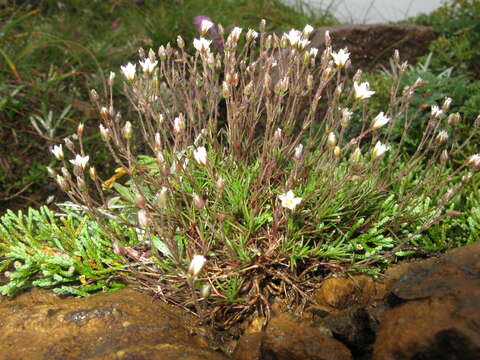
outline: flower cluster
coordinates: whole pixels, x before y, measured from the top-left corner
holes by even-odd
[[[309,24],[302,30],[293,29],[280,36],[264,32],[264,21],[259,31],[234,27],[229,33],[204,16],[195,20],[199,36],[193,40],[193,54],[189,54],[182,38],[177,39],[177,47],[167,44],[154,51],[141,50],[138,64],[129,63],[121,67],[127,96],[139,119],[125,121],[111,93],[104,102],[94,90],[91,97],[100,114],[99,132],[118,168],[111,178],[103,180],[91,164],[94,158],[86,153],[82,143],[83,127],[64,143],[72,155],[68,162],[62,145],[53,146],[52,153],[63,165],[60,173],[49,169],[69,198],[101,223],[112,242],[118,241],[118,229],[113,220],[134,231],[127,232],[149,256],[135,257],[135,271],[152,275],[148,282],[144,275],[142,283],[161,288],[165,300],[191,306],[190,298],[207,306],[247,297],[253,301],[264,301],[270,288],[255,285],[251,279],[272,279],[299,291],[309,283],[289,273],[302,261],[312,272],[319,257],[353,262],[379,258],[387,250],[406,244],[444,215],[445,199],[450,199],[473,177],[471,171],[480,168],[480,155],[472,155],[452,172],[447,166],[452,158],[457,158],[464,145],[455,140],[453,131],[447,131],[458,124],[457,114],[448,115],[452,99],[447,98],[442,106],[433,106],[425,122],[424,135],[411,158],[401,152],[411,123],[407,110],[415,91],[424,83],[420,81],[399,91],[399,80],[392,89],[392,101],[379,113],[368,110],[369,99],[376,93],[359,73],[348,80],[349,49],[332,50],[330,35],[325,33],[326,49],[311,48],[310,38],[314,30]],[[455,178],[461,174],[464,180],[445,198]],[[392,137],[393,129],[400,125],[405,129],[400,138]],[[398,77],[403,67],[396,59],[395,66]],[[115,75],[111,75],[109,82],[111,92]],[[309,270],[301,273],[307,280]]]

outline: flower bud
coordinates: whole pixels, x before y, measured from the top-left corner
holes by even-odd
[[[447,97],[446,97],[442,106],[442,110],[445,114],[446,113],[449,111],[451,105],[452,99],[453,98]]]
[[[143,208],[139,210],[137,214],[138,216],[138,223],[140,228],[145,229],[148,227],[149,222],[147,212],[147,211]]]
[[[199,165],[206,166],[207,164],[208,159],[207,156],[207,151],[205,147],[199,147],[198,149],[194,150],[194,151],[193,155],[195,160],[196,160]]]
[[[188,271],[188,275],[192,277],[196,277],[200,273],[204,266],[206,262],[206,258],[204,256],[200,255],[194,255],[193,259],[191,261]]]
[[[211,286],[210,284],[204,284],[201,289],[201,296],[203,299],[207,299],[210,296]]]
[[[108,107],[102,106],[104,107],[101,107],[100,111],[100,115],[103,120],[108,120],[109,116],[109,112],[107,108]]]
[[[66,146],[71,152],[75,153],[75,147],[73,143],[70,139],[71,138],[66,137],[65,139],[64,137],[64,142]]]
[[[224,189],[225,183],[225,179],[221,177],[217,179],[216,184],[216,188],[218,191],[222,191]]]
[[[228,85],[226,81],[223,81],[222,86],[222,94],[225,99],[229,98],[231,94],[229,85]]]
[[[47,167],[47,171],[49,176],[53,178],[55,178],[57,176],[57,172],[53,169],[51,167]]]
[[[436,141],[438,145],[442,145],[447,141],[449,136],[447,131],[446,130],[442,130],[437,134],[436,139]]]
[[[277,142],[280,142],[282,139],[282,134],[283,132],[281,128],[277,128],[275,132],[274,133],[273,140]]]
[[[162,44],[159,48],[158,53],[160,60],[166,60],[167,56],[165,48]]]
[[[113,86],[116,74],[114,72],[110,72],[108,82],[109,86]]]
[[[203,209],[205,206],[205,204],[203,200],[198,194],[194,193],[193,196],[193,201],[195,208],[197,208],[199,210]]]
[[[266,21],[265,19],[261,19],[259,26],[259,31],[262,33],[264,33],[266,29]]]
[[[60,175],[57,175],[56,178],[56,180],[62,191],[67,192],[69,190],[69,186],[68,182],[65,178]]]
[[[123,130],[122,128],[123,137],[128,140],[132,138],[133,133],[132,132],[132,126],[131,122],[127,121],[125,124]]]
[[[99,128],[101,137],[104,142],[108,142],[110,138],[110,131],[107,127],[106,129],[101,123],[99,126]]]
[[[178,135],[184,132],[186,128],[185,121],[183,114],[180,113],[179,116],[174,119],[174,133]]]
[[[183,49],[185,47],[185,43],[183,39],[179,34],[177,37],[177,44],[180,49]]]
[[[138,193],[136,193],[135,198],[135,205],[140,208],[144,208],[146,204],[146,200],[144,196],[142,194]]]
[[[300,144],[299,145],[295,147],[294,157],[296,160],[300,160],[302,158],[303,146],[304,145]]]
[[[340,158],[341,154],[341,150],[339,146],[335,146],[333,153],[334,151],[334,155],[337,159]]]
[[[92,181],[95,181],[97,177],[97,175],[95,167],[91,166],[89,169],[89,175]]]
[[[99,98],[99,96],[96,90],[95,89],[91,89],[90,91],[90,95],[92,102],[97,102]]]
[[[167,206],[168,196],[168,188],[164,186],[163,186],[161,190],[157,194],[155,197],[154,201],[156,205],[160,208],[164,208]]]
[[[77,135],[80,137],[82,137],[84,132],[84,125],[85,124],[81,123],[77,126]]]
[[[327,31],[325,31],[325,36],[324,34],[325,40],[325,45],[326,47],[330,47],[331,45],[331,40],[330,33],[327,29]]]
[[[453,113],[448,116],[446,120],[446,123],[449,125],[454,126],[460,123],[461,119],[461,115],[457,112],[458,113]]]
[[[440,159],[441,163],[446,163],[449,159],[448,151],[447,150],[443,150],[440,156]]]
[[[361,149],[358,147],[356,147],[354,151],[352,153],[349,160],[350,163],[355,165],[359,163],[362,157]]]
[[[337,140],[336,136],[334,132],[330,132],[328,135],[327,144],[327,146],[332,148],[336,146],[337,142]]]

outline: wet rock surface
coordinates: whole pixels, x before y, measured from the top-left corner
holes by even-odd
[[[437,36],[430,27],[407,24],[369,24],[367,25],[343,25],[327,27],[323,27],[316,29],[312,37],[312,41],[311,46],[321,49],[325,48],[325,31],[328,30],[331,36],[333,45],[335,50],[347,47],[351,54],[351,61],[354,69],[360,68],[364,71],[369,71],[384,66],[388,68],[389,60],[392,56],[395,49],[399,50],[402,61],[407,61],[410,63],[415,63],[417,58],[428,53],[428,46]]]
[[[210,359],[225,359],[224,356],[205,347],[201,338],[190,336],[193,329],[188,326],[195,322],[171,307],[158,302],[153,302],[151,297],[126,288],[114,293],[103,294],[81,299],[69,298],[61,299],[49,292],[41,290],[35,290],[21,295],[14,299],[0,298],[0,359],[24,360],[85,359],[146,359],[189,359],[193,360]]]

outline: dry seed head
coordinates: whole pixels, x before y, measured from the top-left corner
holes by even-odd
[[[109,76],[108,83],[109,86],[113,86],[116,75],[114,72],[110,72]]]
[[[333,151],[334,155],[337,159],[340,158],[341,154],[341,148],[339,146],[335,146]]]
[[[167,206],[168,198],[168,188],[164,186],[163,186],[161,190],[157,194],[155,197],[154,201],[156,205],[160,208],[164,208]]]
[[[261,19],[259,26],[259,31],[262,33],[264,33],[266,29],[266,21],[265,19]]]
[[[174,133],[177,135],[183,133],[186,128],[185,121],[184,117],[182,113],[180,113],[179,116],[174,119]]]
[[[229,98],[231,94],[229,85],[228,85],[226,81],[223,81],[222,86],[222,94],[225,99]]]
[[[294,157],[296,160],[300,160],[302,156],[303,149],[303,145],[301,144],[300,144],[296,147],[295,148]]]
[[[146,204],[146,199],[142,194],[138,193],[136,193],[135,198],[135,205],[140,208],[144,208]]]
[[[110,138],[110,131],[107,127],[106,129],[101,123],[99,126],[99,129],[102,140],[105,142],[108,142]]]
[[[354,151],[352,153],[349,160],[350,163],[355,165],[359,163],[362,157],[361,149],[358,147],[356,147]]]
[[[474,154],[469,157],[467,161],[467,164],[476,169],[480,169],[480,154]]]
[[[330,47],[331,45],[331,40],[330,33],[327,29],[327,31],[325,31],[325,45],[326,47]]]
[[[75,153],[75,148],[74,144],[69,137],[65,137],[67,138],[64,138],[64,142],[66,146],[71,152]]]
[[[89,169],[89,175],[92,181],[95,181],[97,177],[97,175],[95,167],[91,166]]]
[[[53,169],[52,168],[47,166],[47,172],[50,177],[55,178],[57,176],[57,172]]]
[[[84,132],[84,124],[82,123],[80,123],[77,128],[77,135],[80,137],[82,137]]]
[[[180,35],[178,35],[176,41],[177,39],[177,44],[180,49],[183,49],[185,47],[185,43],[183,39]]]
[[[56,180],[62,191],[67,192],[69,190],[69,186],[68,182],[65,178],[60,175],[57,175],[56,178]]]

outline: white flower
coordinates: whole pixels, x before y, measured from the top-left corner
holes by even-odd
[[[257,39],[259,34],[254,30],[253,29],[249,29],[246,34],[246,37],[247,41],[251,41]]]
[[[443,113],[443,112],[438,106],[434,105],[431,108],[431,115],[433,118],[437,118],[441,116]]]
[[[210,29],[214,24],[210,20],[206,19],[203,19],[200,25],[200,31],[201,35],[205,35]]]
[[[85,169],[86,166],[89,160],[89,156],[82,156],[78,154],[77,154],[74,160],[68,160],[75,166],[77,166],[83,169]]]
[[[384,144],[383,144],[379,141],[378,140],[372,152],[373,158],[377,159],[382,157],[390,148],[390,147]]]
[[[313,47],[309,49],[309,55],[313,58],[315,58],[317,56],[318,52],[318,48]]]
[[[295,196],[292,190],[289,190],[288,192],[278,196],[281,201],[282,206],[291,210],[295,210],[296,206],[303,200],[299,197],[295,197]]]
[[[332,52],[331,55],[333,59],[335,64],[339,67],[343,67],[349,59],[350,55],[347,48],[343,48],[345,49],[341,49],[337,52]]]
[[[194,154],[194,159],[196,160],[198,164],[205,166],[207,163],[207,151],[205,147],[200,147],[194,151],[193,156]]]
[[[301,35],[302,35],[300,31],[293,29],[292,29],[289,31],[290,32],[285,34],[286,37],[290,43],[291,46],[296,46],[299,42],[301,39]]]
[[[238,27],[234,27],[234,28],[231,33],[230,33],[228,38],[227,41],[231,41],[236,42],[238,41],[242,31],[242,28]]]
[[[158,61],[151,62],[150,58],[146,58],[143,62],[141,60],[140,62],[143,72],[150,74],[153,72],[158,63]]]
[[[480,154],[474,154],[469,157],[467,161],[468,165],[472,165],[470,166],[477,168],[475,169],[480,169]]]
[[[200,52],[207,52],[210,50],[209,47],[212,42],[211,40],[208,40],[202,37],[199,38],[201,39],[194,39],[193,44],[196,50]]]
[[[380,112],[374,119],[372,122],[371,127],[372,125],[372,129],[377,129],[382,127],[390,121],[390,119],[384,115],[384,112]]]
[[[129,62],[127,65],[121,66],[121,70],[124,75],[127,79],[127,80],[132,81],[134,80],[136,71],[136,65]]]
[[[310,41],[306,39],[301,39],[298,43],[298,48],[302,50],[306,48],[310,43]]]
[[[313,31],[314,29],[311,25],[307,24],[304,28],[302,34],[305,38],[308,38]]]
[[[375,92],[376,91],[370,91],[370,87],[368,82],[364,82],[360,84],[356,82],[354,82],[355,99],[357,100],[361,100],[366,99],[372,96]]]
[[[204,256],[200,255],[194,255],[192,259],[188,270],[188,274],[193,277],[195,277],[200,273],[204,266],[206,262],[206,258]]]
[[[59,145],[54,145],[52,150],[51,151],[54,155],[56,159],[61,160],[65,157],[64,156],[62,145],[61,144]]]

